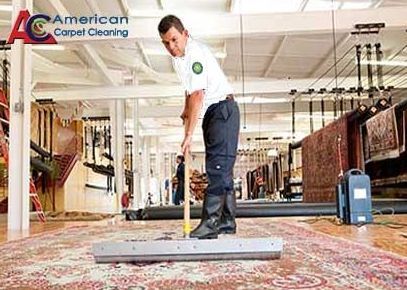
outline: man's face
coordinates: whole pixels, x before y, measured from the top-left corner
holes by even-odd
[[[181,34],[175,27],[171,27],[165,34],[160,34],[163,43],[169,53],[174,57],[180,57],[184,56],[185,52],[185,49],[188,36],[188,33],[185,29]]]

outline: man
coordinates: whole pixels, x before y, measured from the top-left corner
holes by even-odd
[[[172,57],[174,67],[186,92],[184,109],[181,115],[185,126],[184,139],[181,146],[183,154],[189,152],[193,133],[199,118],[203,118],[202,126],[206,157],[206,171],[208,178],[208,186],[204,200],[201,221],[197,228],[191,232],[190,237],[204,239],[217,238],[219,233],[235,234],[236,230],[235,216],[236,206],[236,201],[233,189],[233,167],[235,162],[238,142],[240,117],[238,105],[234,100],[231,87],[215,58],[206,46],[194,40],[177,17],[169,14],[160,21],[158,28],[162,42]]]
[[[177,165],[178,164],[176,173],[177,181],[178,182],[176,192],[174,204],[176,205],[180,205],[181,201],[184,201],[184,178],[185,171],[184,156],[180,155],[178,155],[176,161]]]

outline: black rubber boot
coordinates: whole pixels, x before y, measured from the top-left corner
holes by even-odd
[[[220,224],[218,226],[218,233],[221,234],[235,234],[236,232],[236,224],[235,220],[236,212],[236,197],[233,191],[231,191],[226,193],[224,206]]]
[[[204,201],[202,212],[201,222],[190,234],[190,238],[207,239],[216,239],[218,236],[218,224],[219,224],[222,211],[224,204],[225,199],[225,195],[217,196],[219,195],[206,195]]]

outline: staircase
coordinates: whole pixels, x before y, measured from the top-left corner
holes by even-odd
[[[66,181],[79,158],[79,153],[74,153],[76,154],[70,154],[54,155],[54,159],[57,163],[59,168],[59,172],[56,183],[58,187],[62,187]]]
[[[3,109],[3,118],[0,119],[0,150],[5,162],[5,163],[8,168],[9,160],[9,145],[3,127],[3,123],[9,125],[10,114],[7,97],[1,89],[0,92],[0,105]],[[39,219],[41,222],[45,222],[45,216],[38,196],[36,187],[34,181],[30,176],[29,183],[29,196],[32,203],[33,203]]]

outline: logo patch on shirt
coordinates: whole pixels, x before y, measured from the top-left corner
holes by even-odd
[[[194,62],[192,66],[192,69],[195,74],[199,74],[202,73],[203,69],[203,67],[201,63],[199,62]]]

